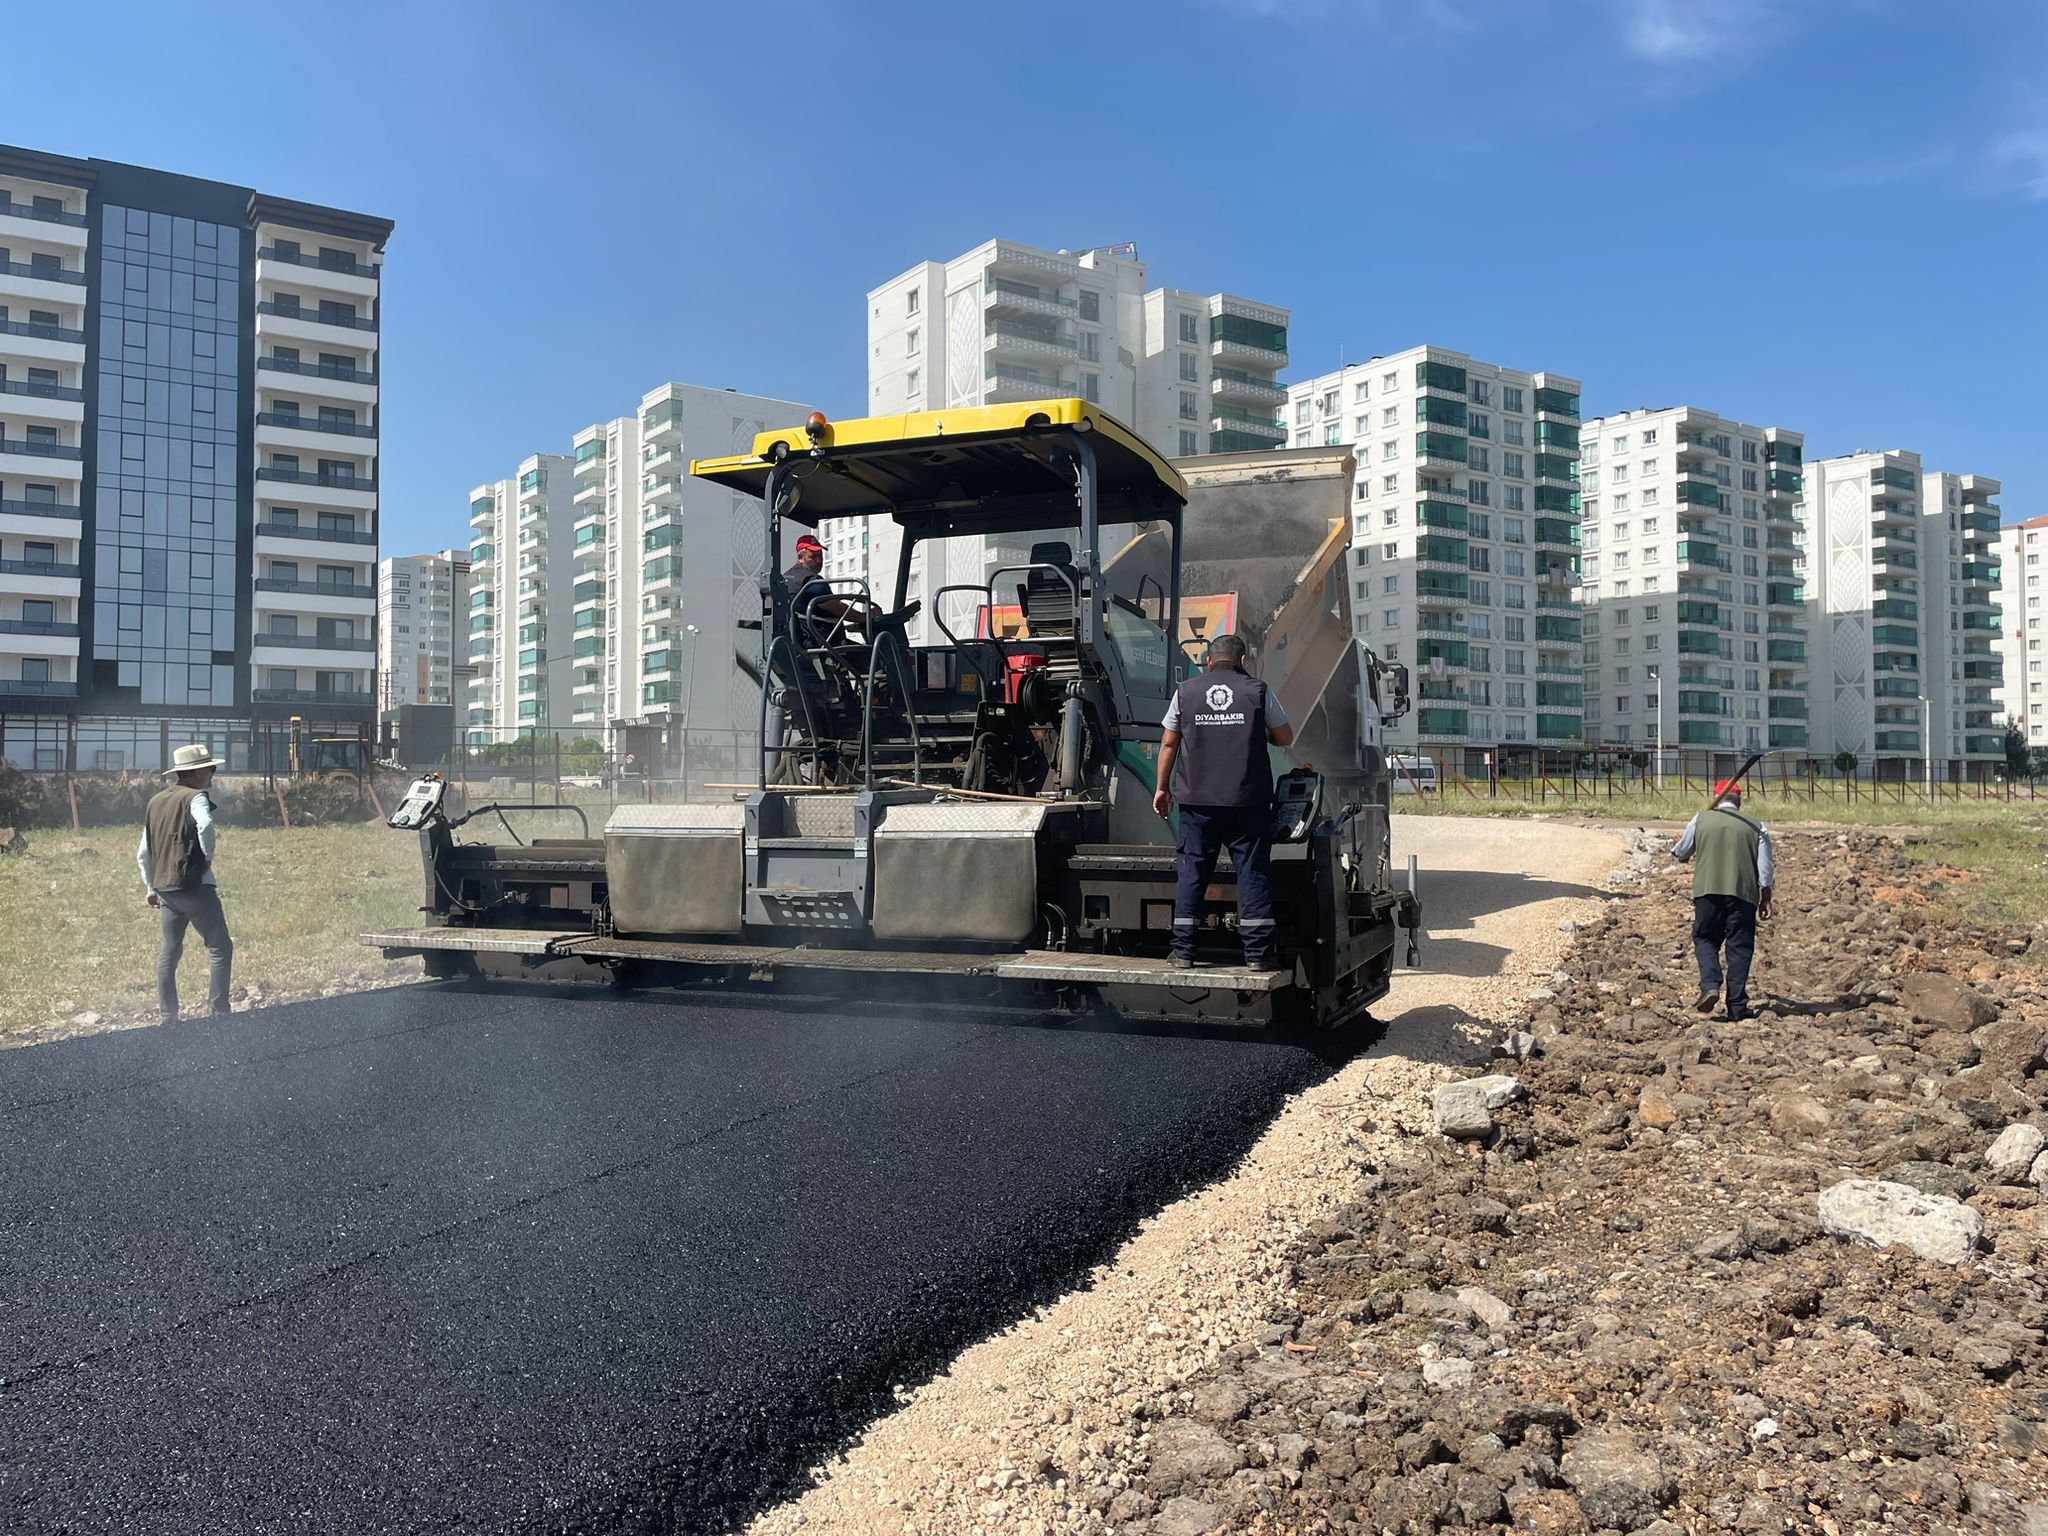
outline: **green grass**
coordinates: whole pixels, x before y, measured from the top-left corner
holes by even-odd
[[[259,986],[270,997],[315,994],[330,981],[352,986],[388,974],[383,958],[357,945],[356,934],[376,927],[417,925],[422,897],[417,838],[373,824],[294,829],[222,828],[218,849],[221,897],[236,944],[234,982]],[[0,930],[9,936],[7,964],[0,968],[0,1044],[22,1040],[82,1010],[113,1016],[153,1010],[158,917],[146,904],[134,857],[138,828],[32,832],[27,854],[0,857]],[[179,983],[187,1010],[204,1002],[206,961],[202,944],[189,935]]]

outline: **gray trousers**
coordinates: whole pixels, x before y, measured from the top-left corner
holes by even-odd
[[[209,1000],[211,1012],[223,1015],[231,1011],[229,996],[233,944],[216,888],[208,884],[191,890],[160,892],[161,938],[156,977],[160,1011],[167,1020],[177,1017],[179,1008],[176,974],[183,952],[187,926],[196,928],[209,956]]]

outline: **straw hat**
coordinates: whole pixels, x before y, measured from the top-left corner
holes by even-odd
[[[191,744],[178,747],[174,752],[171,766],[161,772],[164,777],[211,767],[215,768],[225,766],[224,760],[215,758],[208,747],[203,744]]]

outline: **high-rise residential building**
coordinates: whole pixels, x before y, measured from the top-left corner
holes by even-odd
[[[1686,406],[1615,414],[1583,424],[1579,470],[1585,721],[1587,743],[1662,747],[1719,760],[1767,749],[1805,756],[1809,745],[1804,557],[1795,507],[1801,488],[1803,435],[1783,428],[1755,426]]]
[[[380,274],[389,221],[143,167],[0,146],[0,754],[36,769],[158,769],[183,742],[206,741],[236,770],[289,759],[291,732],[354,737],[371,729],[374,713]]]
[[[1809,615],[1814,651],[1812,698],[1814,755],[1856,754],[1861,768],[1899,777],[1984,778],[2004,755],[1993,702],[2001,673],[1998,652],[1998,482],[1979,476],[1926,471],[1917,452],[1865,451],[1811,463],[1803,495],[1813,587]]]
[[[378,702],[380,712],[409,704],[465,707],[472,671],[468,657],[468,588],[469,554],[467,548],[411,557],[388,557],[379,563],[377,579]]]
[[[672,776],[687,766],[693,779],[752,770],[760,717],[760,692],[736,658],[757,658],[760,633],[740,626],[759,617],[764,527],[759,501],[689,475],[692,460],[747,452],[758,433],[802,422],[813,408],[802,403],[670,382],[644,395],[635,414],[585,428],[573,439],[573,511],[565,569],[572,583],[569,732],[598,736],[612,753]],[[794,528],[785,537],[784,564],[793,558]]]
[[[1285,397],[1276,375],[1287,364],[1288,310],[1219,293],[1207,296],[1146,286],[1147,268],[1130,244],[1071,254],[994,239],[948,262],[921,262],[868,294],[868,414],[937,410],[1054,397],[1094,400],[1142,433],[1166,457],[1284,444],[1276,414]],[[893,523],[834,519],[820,530],[827,547],[826,575],[844,586],[865,582],[877,601],[892,604],[901,546]],[[913,551],[907,598],[933,598],[947,585],[979,586],[996,567],[1028,560],[1032,536],[1023,534],[997,539],[956,539]],[[976,599],[967,591],[945,599],[952,627],[972,622]],[[930,606],[911,629],[914,640],[938,638]]]
[[[2008,720],[2020,723],[2029,747],[2048,749],[2048,643],[2048,611],[2043,605],[2044,555],[2048,555],[2048,516],[2002,528],[1997,552],[2003,605],[1999,642],[2000,675],[1994,701],[2001,725]]]
[[[463,715],[464,734],[470,745],[485,745],[529,735],[555,734],[570,723],[573,585],[568,579],[573,466],[567,455],[534,454],[522,461],[514,477],[478,486],[470,492],[470,586],[468,599],[467,660],[474,670]]]
[[[1355,447],[1352,572],[1356,633],[1383,657],[1410,665],[1417,705],[1388,735],[1394,749],[1429,753],[1448,770],[1484,775],[1490,766],[1510,767],[1577,750],[1582,740],[1581,616],[1573,592],[1579,543],[1580,384],[1560,374],[1509,369],[1442,348],[1420,346],[1290,385],[1287,418],[1295,446],[1348,443]]]

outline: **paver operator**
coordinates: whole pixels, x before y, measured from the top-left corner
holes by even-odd
[[[1768,829],[1741,813],[1742,788],[1733,780],[1718,783],[1710,809],[1692,818],[1672,851],[1676,860],[1693,862],[1694,942],[1701,987],[1694,1006],[1701,1013],[1711,1012],[1723,987],[1723,950],[1726,958],[1726,1017],[1732,1021],[1749,1018],[1748,977],[1752,962],[1756,923],[1772,915],[1774,857]]]
[[[1275,924],[1270,875],[1271,836],[1275,789],[1268,746],[1288,747],[1294,730],[1272,690],[1244,670],[1248,647],[1238,635],[1220,635],[1208,648],[1205,671],[1179,685],[1164,718],[1154,809],[1163,819],[1178,799],[1178,878],[1170,962],[1177,967],[1192,967],[1201,901],[1224,848],[1230,851],[1237,884],[1240,932],[1247,966],[1264,969],[1273,965]]]
[[[209,1010],[216,1016],[231,1013],[229,993],[233,946],[217,890],[214,869],[217,829],[209,789],[220,761],[202,744],[179,746],[165,775],[176,780],[151,799],[136,857],[150,907],[161,912],[160,945],[156,975],[160,1014],[164,1023],[175,1022],[180,1014],[176,975],[188,926],[197,929],[209,956]]]
[[[895,613],[878,613],[868,604],[838,597],[822,574],[824,547],[815,534],[805,533],[797,539],[795,563],[782,575],[795,617],[834,624],[844,618],[847,624],[866,633],[905,623],[921,609],[921,601],[914,601]]]

